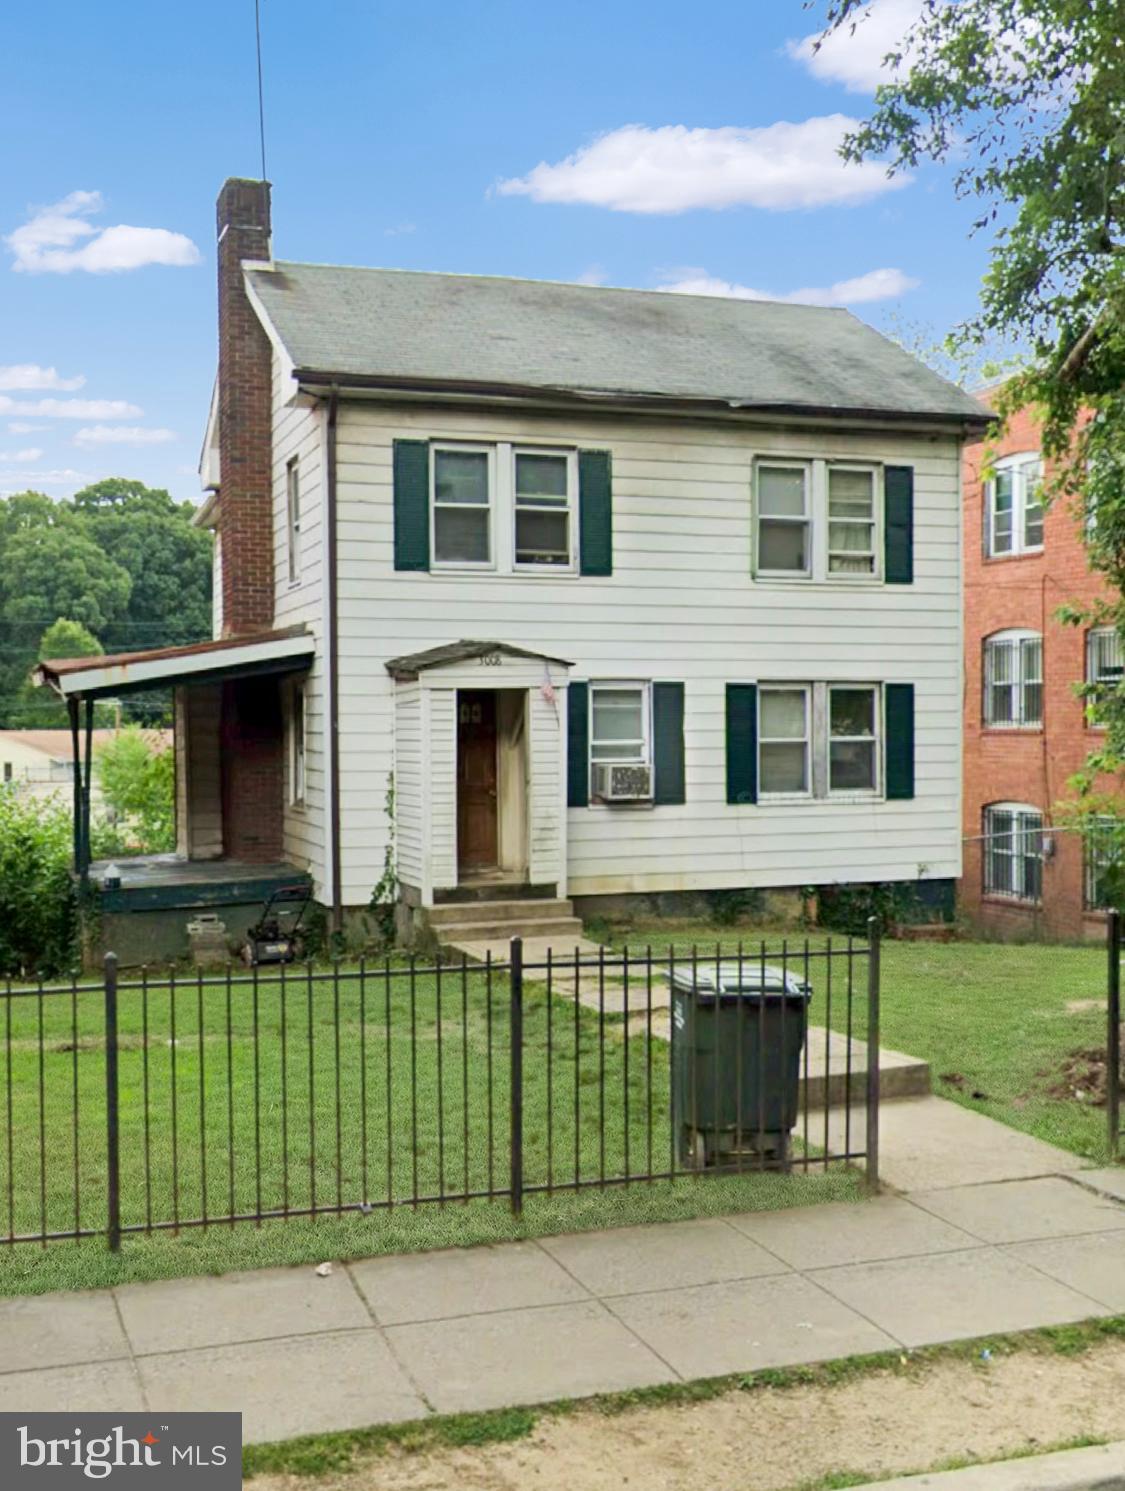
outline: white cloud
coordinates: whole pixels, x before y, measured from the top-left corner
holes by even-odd
[[[0,452],[0,463],[13,463],[30,462],[40,460],[45,452],[40,448],[27,448],[13,452]]]
[[[921,0],[872,0],[856,12],[854,24],[850,21],[827,35],[818,47],[822,32],[814,32],[786,43],[785,50],[790,57],[802,63],[814,77],[822,81],[839,83],[852,92],[870,93],[881,83],[893,81],[898,74],[898,67],[886,67],[884,60],[890,53],[899,53],[903,41],[921,14]],[[909,55],[903,59],[909,67]]]
[[[876,162],[845,163],[837,152],[845,133],[857,127],[858,121],[837,113],[793,123],[783,121],[761,128],[726,127],[710,129],[671,125],[653,128],[632,124],[603,135],[555,165],[542,162],[524,177],[501,181],[495,189],[502,195],[527,195],[537,202],[578,203],[647,214],[669,214],[695,209],[721,209],[741,205],[777,210],[860,203],[908,184],[905,176],[889,178],[883,166]]]
[[[0,365],[0,390],[33,391],[45,390],[70,391],[82,388],[87,380],[81,374],[71,378],[62,378],[54,367],[46,368],[36,364]]]
[[[575,283],[586,286],[604,286],[607,282],[607,276],[605,270],[600,264],[595,263],[590,265],[576,278]]]
[[[7,471],[0,468],[0,497],[30,489],[76,488],[94,479],[90,473],[67,468],[44,470],[19,470]]]
[[[87,219],[103,209],[103,201],[100,192],[76,191],[54,205],[34,209],[28,221],[4,239],[15,258],[11,267],[17,271],[67,273],[76,270],[98,273],[130,270],[153,264],[181,266],[199,263],[201,255],[192,241],[183,234],[164,229],[119,225],[98,229]]]
[[[178,437],[172,430],[161,428],[148,428],[137,426],[111,426],[101,424],[80,429],[74,437],[74,444],[87,447],[103,445],[125,445],[137,447],[174,442]]]
[[[383,230],[384,236],[391,237],[403,236],[413,234],[416,230],[416,223],[405,221],[388,227]]]
[[[17,400],[5,395],[0,395],[0,414],[10,414],[34,417],[89,419],[98,420],[137,417],[144,413],[141,408],[126,401],[118,400],[64,399]]]
[[[920,283],[897,268],[883,268],[821,288],[811,287],[775,294],[709,275],[704,269],[686,269],[678,271],[657,288],[667,292],[750,300],[773,300],[787,303],[829,307],[863,304],[897,297],[916,287]]]
[[[7,426],[9,432],[16,434],[25,434],[39,432],[46,427],[36,423],[32,423],[24,421],[10,421]]]

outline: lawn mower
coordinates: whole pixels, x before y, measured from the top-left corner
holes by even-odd
[[[299,928],[311,897],[311,887],[306,883],[279,886],[268,896],[260,919],[248,929],[241,951],[243,960],[249,966],[272,963],[290,963],[302,957],[305,949],[305,940]]]

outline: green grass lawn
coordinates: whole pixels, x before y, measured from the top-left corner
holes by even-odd
[[[1089,1094],[1091,1086],[1082,1082],[1087,1063],[1073,1054],[1106,1048],[1106,953],[1104,947],[966,942],[936,943],[885,940],[882,945],[881,1044],[930,1061],[934,1092],[1095,1161],[1106,1157],[1105,1108],[1083,1098],[1060,1095],[1070,1063],[1077,1079],[1071,1086]],[[699,925],[662,926],[652,923],[613,933],[613,946],[642,946],[651,939],[655,948],[687,950],[694,945],[714,958],[717,938],[725,954],[734,952],[740,939],[747,954],[764,934],[772,951],[781,946],[780,934],[744,929],[738,932]],[[813,965],[810,976],[815,989],[810,1021],[825,1021],[825,988]],[[805,934],[788,934],[788,946],[799,967]],[[837,998],[829,1018],[835,1028],[842,1029],[846,1013]],[[814,933],[808,939],[812,949],[825,946],[826,934]],[[846,945],[847,938],[832,938],[835,946]]]
[[[524,1016],[524,1181],[531,1194],[519,1222],[508,1209],[510,1092],[508,979],[461,968],[412,978],[400,964],[393,972],[348,970],[335,982],[294,971],[216,984],[123,981],[118,993],[122,1256],[111,1260],[101,1236],[39,1248],[27,1242],[0,1250],[0,1290],[34,1289],[431,1246],[854,1194],[855,1177],[836,1171],[810,1186],[803,1177],[755,1176],[648,1182],[638,1178],[672,1169],[667,1045],[641,1024],[598,1015],[529,981]],[[103,993],[98,988],[6,1000],[0,1014],[0,1236],[105,1229],[107,1212]],[[630,1180],[633,1184],[565,1194],[577,1182]],[[369,1210],[313,1220],[308,1212],[359,1204]],[[278,1212],[285,1220],[229,1225],[221,1219]],[[129,1230],[162,1226],[157,1236]]]

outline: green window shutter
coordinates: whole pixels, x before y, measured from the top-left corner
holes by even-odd
[[[914,469],[906,466],[887,466],[884,472],[884,524],[885,564],[884,575],[886,583],[908,584],[913,582],[913,541]]]
[[[599,450],[579,450],[578,455],[579,489],[579,523],[580,573],[591,576],[611,576],[613,571],[612,505],[612,477],[610,452]]]
[[[567,687],[568,714],[567,801],[568,807],[587,807],[589,799],[589,690],[587,682],[571,682]]]
[[[429,519],[430,484],[429,471],[429,444],[425,441],[403,439],[393,441],[394,569],[401,571],[428,571],[430,566]]]
[[[684,733],[684,684],[659,682],[652,685],[653,747],[654,770],[653,801],[656,805],[682,804],[686,801]]]
[[[885,726],[886,734],[885,751],[886,799],[891,800],[913,799],[915,793],[915,721],[914,684],[895,684],[885,685]]]
[[[726,690],[726,772],[727,802],[733,804],[755,803],[757,799],[757,686],[752,684],[728,684]]]

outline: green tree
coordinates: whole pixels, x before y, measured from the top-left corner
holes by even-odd
[[[38,660],[101,656],[105,650],[96,637],[80,623],[61,616],[44,631],[38,650]]]
[[[35,625],[37,638],[48,619],[66,615],[98,634],[126,613],[132,582],[127,571],[107,556],[94,540],[79,528],[47,527],[20,531],[7,543],[3,557],[3,620],[18,625]]]
[[[1120,0],[923,0],[918,19],[889,58],[896,66],[876,92],[874,112],[843,144],[846,159],[884,161],[892,176],[927,161],[950,164],[955,194],[976,204],[975,231],[993,235],[977,313],[953,331],[952,351],[965,356],[997,343],[1018,349],[1021,362],[997,396],[1001,421],[1017,409],[1034,405],[1043,418],[1043,451],[1054,469],[1046,494],[1050,500],[1070,499],[1088,523],[1090,562],[1108,578],[1117,599],[1095,616],[1113,622],[1125,639],[1125,302],[1125,51]],[[1092,791],[1097,771],[1119,772],[1125,763],[1125,682],[1105,704],[1105,746],[1092,755],[1080,787]],[[867,14],[860,0],[826,0],[829,32],[863,25]]]
[[[175,848],[174,805],[174,753],[167,749],[158,750],[138,726],[129,726],[95,751],[94,772],[105,806],[113,810],[119,838],[139,853],[167,852]]]

